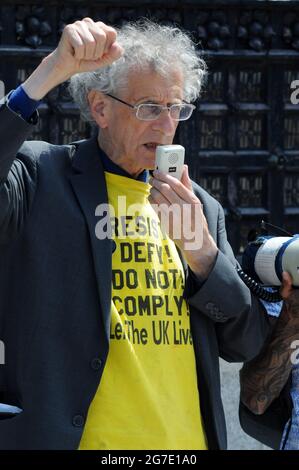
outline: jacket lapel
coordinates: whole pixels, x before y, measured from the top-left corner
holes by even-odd
[[[108,197],[106,183],[98,148],[97,139],[95,137],[74,144],[77,148],[73,156],[72,172],[69,176],[70,181],[78,201],[87,223],[91,245],[91,249],[93,258],[96,278],[100,301],[102,318],[105,330],[106,337],[109,342],[110,335],[111,288],[112,264],[112,240],[107,237],[101,240],[96,237],[96,225],[99,221],[99,217],[96,217],[95,212],[98,204],[108,204]]]

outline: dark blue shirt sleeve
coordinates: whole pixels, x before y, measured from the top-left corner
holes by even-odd
[[[30,98],[26,93],[21,85],[13,91],[10,96],[8,102],[8,107],[15,112],[21,116],[24,120],[28,121],[41,102],[42,101],[37,101]]]

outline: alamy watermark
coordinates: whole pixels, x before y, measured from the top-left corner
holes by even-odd
[[[295,340],[291,343],[290,348],[293,349],[294,349],[294,351],[291,355],[290,358],[290,362],[294,365],[298,365],[299,363],[299,340]]]
[[[0,101],[5,95],[5,86],[3,81],[1,79],[0,81]]]
[[[96,223],[95,232],[96,236],[100,241],[107,238],[111,239],[115,236],[119,239],[137,239],[149,237],[160,238],[159,230],[160,228],[164,239],[167,234],[174,241],[179,240],[184,242],[184,249],[191,251],[201,249],[203,242],[203,218],[201,204],[172,204],[168,206],[167,204],[150,204],[157,215],[148,213],[144,216],[144,205],[137,203],[127,205],[127,200],[126,196],[118,196],[117,201],[117,209],[116,214],[113,206],[110,204],[101,204],[96,207],[95,215],[101,219]]]
[[[4,342],[0,340],[0,365],[4,365],[5,363],[5,347]]]
[[[299,80],[293,80],[291,83],[290,87],[294,90],[291,94],[290,100],[292,104],[296,105],[299,104]]]

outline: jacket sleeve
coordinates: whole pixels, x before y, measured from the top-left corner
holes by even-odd
[[[33,130],[38,118],[37,112],[34,113],[30,122],[25,121],[22,117],[10,109],[7,104],[8,95],[0,103],[0,243],[6,243],[19,234],[23,226],[33,201],[37,179],[37,169],[36,160],[29,144],[24,142],[28,136]]]
[[[188,303],[200,312],[210,318],[214,323],[218,340],[220,357],[230,362],[243,362],[251,359],[258,354],[270,332],[270,325],[266,311],[262,304],[250,291],[240,278],[236,270],[237,263],[227,239],[224,212],[219,203],[218,210],[217,242],[219,250],[215,264],[208,278],[195,294],[188,298]]]

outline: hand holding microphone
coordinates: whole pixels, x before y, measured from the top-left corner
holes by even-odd
[[[174,241],[182,253],[193,272],[202,278],[206,278],[214,265],[218,250],[216,245],[210,234],[205,216],[204,215],[201,202],[194,193],[191,180],[188,173],[188,166],[184,164],[184,148],[180,146],[158,146],[156,153],[156,168],[153,173],[153,178],[150,179],[151,188],[149,200],[160,219],[162,228],[166,226],[166,231],[171,239]]]

